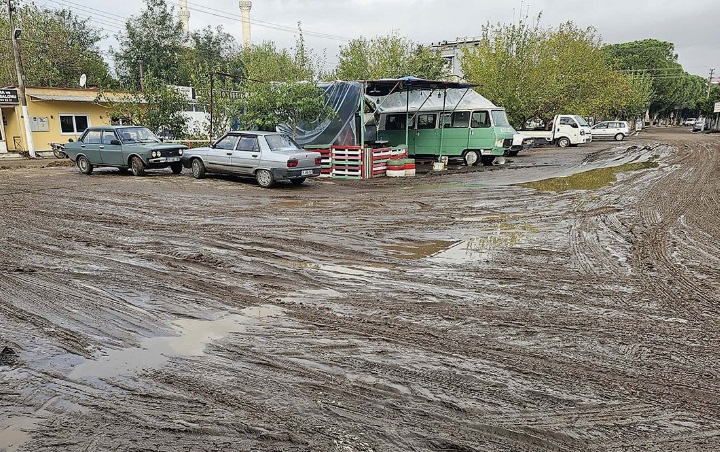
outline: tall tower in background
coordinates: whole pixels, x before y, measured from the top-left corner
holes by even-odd
[[[242,17],[243,39],[243,46],[247,47],[251,46],[250,19],[250,13],[252,5],[252,0],[240,0],[239,5],[241,11]]]
[[[188,9],[187,0],[179,0],[179,7],[178,16],[184,30],[187,34],[189,31],[189,21],[190,13]]]

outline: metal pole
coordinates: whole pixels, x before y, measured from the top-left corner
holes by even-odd
[[[710,95],[711,88],[712,84],[712,80],[715,69],[711,67],[708,82],[707,95],[707,99],[709,99]]]
[[[212,71],[210,74],[210,111],[209,138],[212,145],[213,135],[213,113],[214,103],[213,104],[214,77]]]
[[[406,111],[405,132],[405,140],[408,151],[408,155],[410,155],[409,136],[409,128],[410,124],[408,123],[409,111],[409,90],[407,90],[406,93]]]
[[[7,0],[7,6],[9,25],[16,69],[18,80],[18,91],[25,130],[27,149],[31,158],[37,158],[34,144],[30,122],[25,86],[25,77],[18,40],[21,32],[19,29],[15,29],[13,22],[13,8],[11,0]]]

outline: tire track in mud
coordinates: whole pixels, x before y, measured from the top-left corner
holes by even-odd
[[[368,184],[316,182],[296,191],[268,191],[237,181],[155,177],[146,180],[102,175],[90,179],[100,201],[84,202],[82,190],[61,199],[11,195],[14,210],[32,200],[37,208],[23,217],[0,216],[4,235],[17,238],[9,254],[0,255],[0,269],[27,265],[38,284],[37,301],[18,293],[47,323],[61,322],[72,334],[85,334],[91,346],[104,349],[134,346],[143,336],[173,334],[167,325],[177,318],[206,318],[267,302],[284,308],[286,315],[213,341],[201,357],[172,357],[163,368],[97,382],[68,380],[61,370],[37,374],[43,381],[23,387],[29,394],[37,385],[83,406],[83,411],[61,410],[34,431],[27,450],[52,450],[61,443],[69,450],[175,447],[202,450],[621,450],[714,449],[719,443],[720,396],[717,317],[689,317],[671,299],[686,289],[655,279],[677,270],[706,300],[717,294],[717,275],[700,256],[713,254],[718,226],[710,225],[700,234],[689,229],[713,217],[717,186],[705,185],[703,200],[659,229],[652,211],[671,219],[675,206],[651,190],[663,186],[674,199],[692,184],[715,177],[694,169],[686,181],[675,182],[673,175],[696,164],[673,150],[660,170],[627,175],[592,197],[575,192],[552,196],[514,187],[476,188],[478,176],[505,174],[500,170]],[[491,233],[502,237],[466,260],[440,259],[436,256],[401,259],[385,245],[482,239]],[[51,309],[42,297],[53,293],[73,301],[64,309]],[[12,337],[23,354],[31,341],[19,330]],[[618,157],[618,150],[592,154],[593,164]],[[523,230],[518,240],[504,240],[502,233]],[[664,252],[653,251],[653,240],[669,244]],[[654,263],[655,274],[643,270],[646,262]],[[63,342],[42,332],[48,344]],[[80,318],[65,311],[86,310]],[[76,182],[74,173],[57,176]],[[396,189],[415,184],[399,196]],[[127,286],[135,278],[143,284]],[[688,155],[707,151],[690,149]]]

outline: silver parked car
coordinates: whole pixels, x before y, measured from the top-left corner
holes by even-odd
[[[318,177],[321,172],[321,153],[303,150],[290,136],[281,133],[252,131],[231,131],[207,147],[198,148],[187,150],[183,155],[182,161],[184,166],[191,169],[194,178],[202,178],[207,173],[227,173],[254,177],[260,186],[266,188],[273,186],[276,181],[288,180],[295,185],[301,185],[308,177]]]
[[[617,141],[621,141],[630,134],[630,127],[627,121],[604,121],[595,125],[591,128],[591,132],[593,139],[614,139]]]

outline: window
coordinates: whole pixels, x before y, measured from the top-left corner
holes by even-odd
[[[102,142],[101,137],[101,133],[103,133],[99,130],[89,130],[85,135],[83,139],[83,143],[88,144],[101,144]]]
[[[216,142],[214,147],[218,149],[230,150],[234,150],[239,139],[239,136],[235,135],[227,135]]]
[[[479,111],[477,112],[473,112],[472,116],[471,127],[474,128],[490,128],[490,123],[489,116],[487,111]]]
[[[562,125],[567,125],[571,126],[574,125],[574,122],[572,118],[568,117],[561,117],[560,120],[559,124]]]
[[[280,150],[285,149],[295,149],[300,150],[300,147],[289,135],[276,134],[274,135],[266,135],[265,138],[268,145],[272,151]]]
[[[407,116],[404,114],[394,114],[387,116],[386,121],[385,130],[405,130],[407,121]]]
[[[452,128],[468,128],[470,124],[470,118],[471,112],[454,112],[452,115]]]
[[[598,129],[607,129],[608,125],[608,123],[599,123],[593,128]]]
[[[240,142],[238,148],[239,151],[253,151],[256,149],[257,145],[257,138],[255,137],[241,137]]]
[[[503,110],[493,110],[491,113],[493,122],[495,126],[502,127],[509,127],[510,124],[507,118],[506,112]]]
[[[112,140],[117,140],[117,138],[114,131],[110,130],[104,130],[103,132],[102,143],[105,144],[110,145]]]
[[[61,130],[62,134],[75,134],[82,133],[88,127],[89,123],[89,119],[87,115],[59,115]]]
[[[438,116],[435,114],[422,114],[417,116],[417,129],[435,129],[436,117]]]

